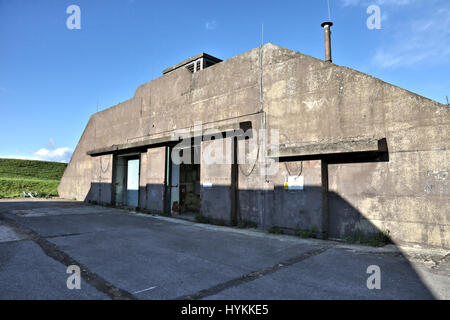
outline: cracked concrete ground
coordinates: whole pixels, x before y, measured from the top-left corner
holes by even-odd
[[[447,251],[415,248],[399,248],[393,245],[382,248],[374,248],[313,239],[302,239],[290,236],[272,235],[253,229],[246,230],[208,225],[202,225],[187,221],[147,215],[64,200],[20,200],[0,201],[0,299],[267,299],[450,299],[450,255]],[[82,271],[81,290],[67,290],[67,265],[78,264]],[[369,276],[366,272],[369,265],[378,265],[381,271],[381,290],[368,290],[366,283]]]

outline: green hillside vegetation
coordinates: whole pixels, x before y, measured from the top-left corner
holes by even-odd
[[[37,197],[51,197],[58,196],[57,187],[64,172],[68,164],[54,162],[29,160],[7,159],[0,159],[0,198],[4,198],[23,197],[23,191],[28,192],[37,193]]]

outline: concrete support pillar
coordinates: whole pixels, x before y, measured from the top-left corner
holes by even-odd
[[[326,160],[321,160],[321,169],[322,191],[322,209],[321,214],[322,212],[321,223],[321,235],[320,235],[322,239],[327,239],[328,237],[328,212],[329,214],[328,205],[328,188],[329,190],[328,183],[328,164]]]
[[[166,166],[166,151],[165,147],[148,149],[146,157],[146,176],[145,178],[141,176],[141,187],[145,188],[146,200],[145,208],[151,211],[162,213],[164,209],[164,202]]]
[[[239,209],[238,186],[238,179],[239,175],[238,168],[238,154],[237,156],[238,148],[238,140],[235,136],[232,141],[232,150],[233,154],[232,156],[231,179],[231,195],[230,193],[231,199],[231,225],[238,225],[239,215]]]
[[[147,206],[147,171],[148,165],[147,156],[147,152],[140,154],[140,161],[139,192],[139,208],[146,208]]]

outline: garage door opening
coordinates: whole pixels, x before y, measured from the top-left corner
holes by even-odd
[[[168,167],[169,169],[167,173],[168,176],[166,180],[170,182],[169,186],[170,196],[170,212],[173,214],[181,214],[186,216],[190,215],[194,215],[200,212],[200,163],[195,163],[194,159],[200,159],[200,145],[194,145],[180,150],[169,147],[168,158]],[[180,157],[183,157],[183,154],[190,153],[190,163],[185,163],[177,164],[171,161],[172,152],[179,152]]]
[[[113,201],[116,206],[124,206],[136,208],[139,204],[139,186],[140,162],[139,155],[126,155],[122,156],[115,156],[114,163],[114,180],[113,184],[114,188],[113,193],[114,201]]]

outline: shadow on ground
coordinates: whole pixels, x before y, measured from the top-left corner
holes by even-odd
[[[14,233],[15,238],[3,239],[0,245],[0,299],[109,299],[133,298],[142,299],[174,299],[178,298],[211,299],[434,299],[435,297],[408,260],[394,248],[383,249],[355,246],[344,247],[337,242],[301,239],[291,236],[276,236],[257,231],[207,225],[199,225],[191,222],[131,213],[127,211],[70,201],[0,201],[0,226]],[[80,265],[85,271],[81,290],[68,290],[66,268],[69,263]],[[367,285],[367,268],[372,265],[380,266],[381,274],[381,290],[368,290]]]

